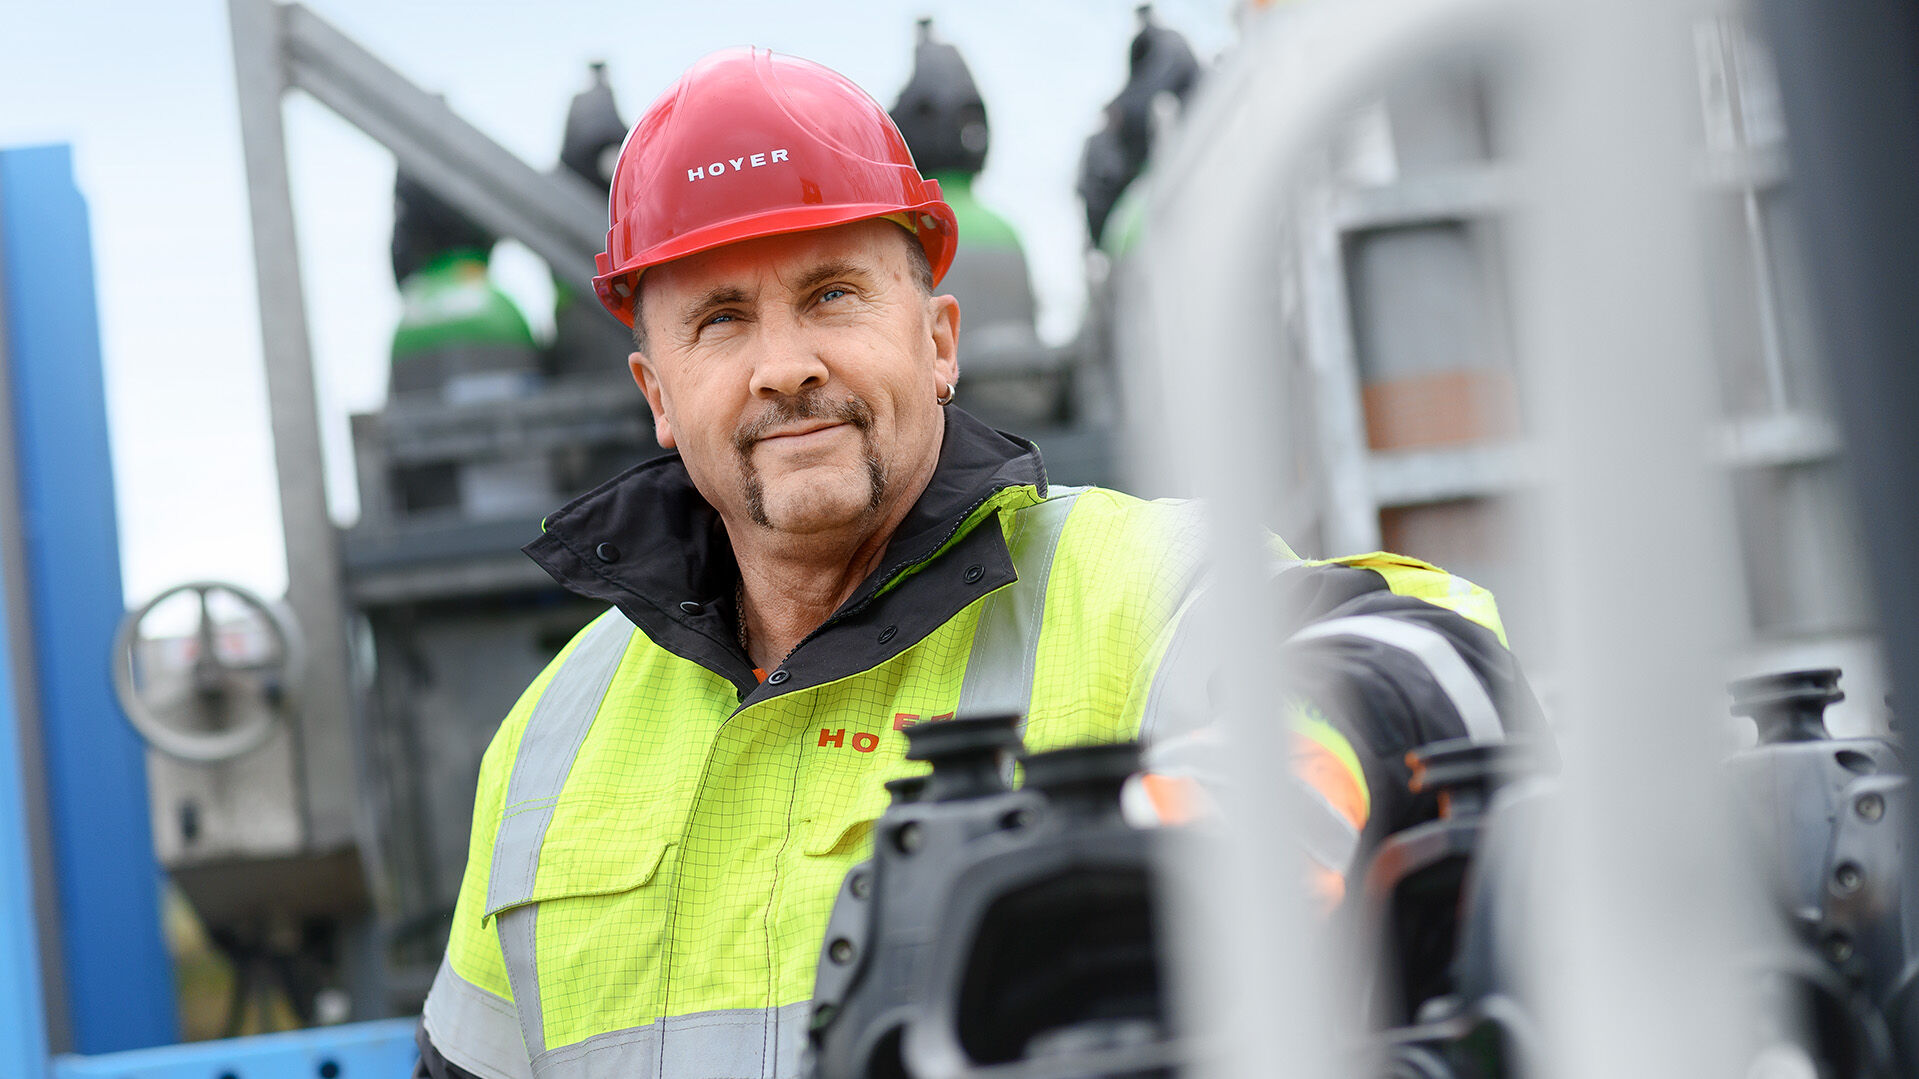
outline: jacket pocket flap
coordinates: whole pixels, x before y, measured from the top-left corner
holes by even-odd
[[[805,821],[801,836],[802,851],[805,855],[817,857],[847,852],[863,845],[868,841],[875,821],[883,810],[883,804],[869,814],[817,819]]]
[[[886,787],[888,781],[927,774],[929,768],[925,763],[901,758],[880,763],[855,782],[841,785],[834,795],[810,806],[798,827],[802,854],[817,857],[856,851],[862,853],[877,821],[891,804],[893,795]]]
[[[675,844],[662,838],[629,844],[625,851],[598,850],[588,853],[575,850],[557,850],[550,842],[540,853],[536,870],[515,883],[501,879],[489,893],[483,923],[502,911],[528,904],[559,898],[616,894],[649,885],[657,874],[667,850]],[[493,872],[500,873],[503,867],[496,865]]]

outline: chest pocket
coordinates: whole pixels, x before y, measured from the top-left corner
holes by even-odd
[[[544,859],[536,858],[531,874],[517,874],[510,887],[490,887],[485,918],[490,919],[507,910],[548,900],[613,895],[652,885],[673,843],[661,837],[630,843],[621,851],[603,851],[595,858],[585,862],[569,854],[552,855]],[[494,881],[503,880],[496,862]]]
[[[892,800],[882,784],[885,777],[875,776],[869,791],[841,806],[817,809],[798,823],[801,853],[811,859],[839,855],[863,857],[868,849],[874,824]],[[913,774],[913,770],[901,769],[900,775]]]
[[[848,867],[869,855],[875,825],[895,798],[887,785],[893,781],[927,776],[931,768],[927,762],[905,759],[906,737],[902,731],[880,731],[876,749],[869,754],[853,749],[851,729],[847,733],[847,752],[823,751],[804,760],[798,779],[794,819],[795,844],[806,863],[833,862]],[[836,893],[839,881],[833,880],[831,890]]]

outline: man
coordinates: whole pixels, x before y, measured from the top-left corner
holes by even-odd
[[[932,290],[955,250],[954,218],[877,103],[831,70],[758,50],[732,50],[702,59],[645,113],[621,152],[597,286],[603,303],[635,329],[631,369],[672,457],[639,466],[554,514],[528,552],[567,587],[613,606],[569,644],[505,720],[482,767],[469,862],[447,954],[421,1021],[422,1071],[433,1076],[790,1076],[795,1073],[819,947],[833,897],[888,799],[882,782],[922,768],[902,759],[903,727],[985,708],[1021,710],[1030,749],[1141,736],[1174,747],[1197,721],[1173,714],[1169,683],[1204,679],[1205,658],[1180,631],[1200,570],[1194,513],[1182,504],[1142,502],[1110,491],[1049,489],[1036,450],[951,408],[959,378],[959,307]],[[1279,587],[1312,624],[1296,638],[1295,763],[1336,834],[1314,850],[1334,886],[1366,837],[1429,809],[1404,796],[1403,749],[1441,736],[1498,735],[1496,700],[1516,679],[1486,593],[1414,561],[1375,554],[1337,565],[1288,561]]]

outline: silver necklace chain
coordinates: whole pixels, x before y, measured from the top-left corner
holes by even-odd
[[[743,651],[751,658],[745,609],[745,596],[744,581],[742,576],[736,584],[736,631],[738,643]]]
[[[736,584],[736,635],[741,648],[751,663],[752,659],[745,609],[745,589],[743,577]],[[796,649],[797,644],[794,649],[789,649],[775,666],[784,664]]]

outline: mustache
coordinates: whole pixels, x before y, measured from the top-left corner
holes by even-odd
[[[753,445],[774,430],[798,421],[820,419],[832,420],[850,425],[863,434],[871,430],[874,423],[874,415],[871,406],[857,396],[835,399],[829,398],[824,390],[816,389],[801,394],[776,397],[760,414],[737,429],[733,439],[734,449],[743,456],[748,453]]]

